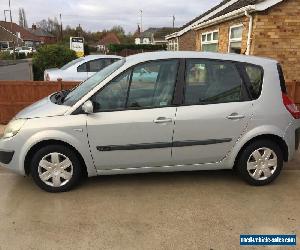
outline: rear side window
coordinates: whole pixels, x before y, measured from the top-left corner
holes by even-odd
[[[249,64],[244,64],[245,71],[249,79],[250,83],[250,89],[251,95],[253,99],[257,99],[260,96],[262,87],[263,79],[263,70],[260,66]]]
[[[185,95],[184,104],[189,105],[197,105],[214,104],[221,103],[236,102],[243,101],[243,93],[242,88],[243,82],[237,69],[234,63],[225,61],[218,61],[202,59],[193,59],[191,60],[187,60],[186,80]]]
[[[279,76],[281,89],[282,93],[288,94],[287,93],[287,88],[286,90],[285,80],[282,68],[280,64],[277,64],[277,67]]]

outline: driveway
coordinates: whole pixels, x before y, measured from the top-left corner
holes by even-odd
[[[42,191],[33,184],[31,178],[19,176],[0,168],[0,249],[199,249],[204,250],[239,249],[239,234],[297,234],[299,243],[300,227],[300,195],[300,152],[297,158],[286,166],[282,174],[274,184],[263,187],[253,187],[246,184],[230,171],[212,171],[177,173],[169,173],[97,177],[86,180],[75,190],[68,193],[56,194],[50,194]],[[272,247],[270,249],[289,249]],[[254,247],[250,249],[266,249]]]
[[[29,61],[23,61],[25,62],[21,62],[14,65],[2,66],[0,66],[0,80],[33,80],[32,72],[32,68],[31,63],[27,62]]]

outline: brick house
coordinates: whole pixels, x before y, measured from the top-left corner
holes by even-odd
[[[31,29],[30,27],[28,30],[36,36],[37,36],[40,41],[41,44],[53,44],[57,42],[57,37],[49,33],[43,29],[40,28],[33,24]]]
[[[19,46],[23,44],[19,44],[20,40],[26,46],[33,46],[40,43],[41,42],[39,38],[28,30],[22,27],[15,23],[12,23],[4,21],[0,21],[0,28],[3,30],[9,31],[15,37],[17,37],[14,41],[18,47]]]
[[[13,42],[15,42],[15,45],[19,45],[23,43],[23,40],[19,38],[14,34],[8,30],[1,26],[0,27],[0,50],[5,49],[6,49],[13,46]]]
[[[214,51],[224,53],[237,53],[267,57],[277,59],[283,66],[287,83],[300,82],[300,0],[224,0],[218,5],[184,25],[180,30],[165,37],[168,41],[170,50]]]
[[[108,46],[111,44],[119,44],[121,43],[117,35],[113,32],[108,32],[110,33],[105,34],[100,40],[97,46],[97,50],[105,54],[109,52]]]

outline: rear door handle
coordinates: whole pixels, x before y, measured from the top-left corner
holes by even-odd
[[[237,113],[232,113],[231,115],[227,116],[227,119],[232,120],[239,120],[245,118],[245,115],[240,115]]]
[[[173,121],[172,118],[160,117],[159,117],[153,121],[154,123],[159,124],[165,123],[169,123]]]

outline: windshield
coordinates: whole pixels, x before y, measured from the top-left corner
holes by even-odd
[[[90,91],[109,76],[123,65],[124,65],[125,61],[126,61],[124,57],[124,59],[118,61],[106,67],[95,74],[79,85],[66,96],[64,100],[64,105],[68,105],[71,106],[75,104],[77,102]]]
[[[79,62],[84,60],[84,58],[80,58],[76,59],[68,63],[62,67],[61,66],[61,70],[65,70],[70,67],[74,65]]]

